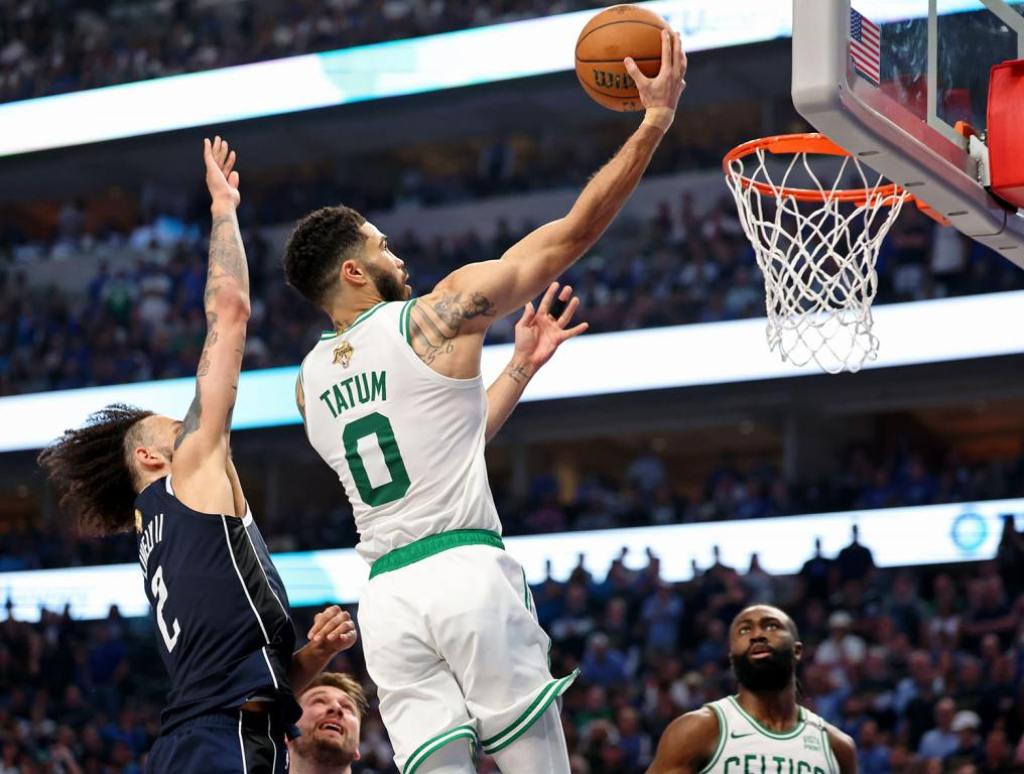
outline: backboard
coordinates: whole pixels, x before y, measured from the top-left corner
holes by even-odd
[[[957,122],[965,121],[979,132],[985,132],[990,67],[1003,61],[1024,58],[1024,0],[794,0],[792,98],[797,109],[813,126],[870,167],[904,187],[965,234],[989,246],[1024,268],[1024,218],[989,194],[983,184],[987,159],[983,148],[955,130]]]

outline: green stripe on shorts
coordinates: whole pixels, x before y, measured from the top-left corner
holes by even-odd
[[[523,734],[537,721],[552,702],[566,691],[579,674],[579,668],[568,675],[559,679],[550,681],[539,693],[534,700],[520,716],[494,736],[481,741],[481,745],[486,753],[490,754],[500,751],[514,742]]]

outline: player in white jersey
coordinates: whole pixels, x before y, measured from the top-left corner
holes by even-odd
[[[664,732],[648,774],[857,774],[856,747],[850,737],[797,703],[796,668],[803,650],[795,624],[787,614],[772,606],[756,605],[739,612],[730,627],[730,660],[738,685],[737,695],[710,703],[675,720]]]
[[[660,74],[647,79],[628,61],[647,111],[642,124],[587,185],[566,215],[534,231],[496,260],[470,264],[453,272],[427,294],[413,299],[404,263],[389,250],[387,237],[355,211],[342,206],[321,208],[300,221],[288,242],[284,260],[286,281],[330,316],[334,328],[304,360],[296,393],[311,443],[344,483],[360,532],[359,552],[372,564],[370,581],[360,601],[359,620],[370,675],[378,687],[381,709],[402,774],[474,771],[469,747],[475,742],[508,774],[568,773],[569,763],[555,700],[576,676],[551,677],[546,659],[550,640],[539,627],[523,570],[503,549],[500,523],[488,484],[483,449],[494,418],[479,373],[485,332],[497,319],[517,311],[542,292],[595,243],[632,193],[671,122],[684,85],[686,63],[678,34],[664,32]],[[509,410],[531,374],[527,365],[513,364],[491,389],[505,394]]]

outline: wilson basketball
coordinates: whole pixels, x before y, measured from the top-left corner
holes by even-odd
[[[651,78],[659,73],[661,61],[661,31],[668,27],[667,23],[652,11],[629,4],[611,6],[595,15],[581,31],[575,50],[575,66],[577,77],[588,95],[604,107],[618,111],[637,111],[643,109],[635,83],[626,71],[623,61],[627,56],[632,57],[643,74]]]

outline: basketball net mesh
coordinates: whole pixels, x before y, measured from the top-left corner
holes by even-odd
[[[843,157],[833,185],[827,187],[813,168],[809,152],[796,152],[780,177],[776,164],[775,183],[765,159],[779,156],[760,148],[748,156],[730,160],[726,179],[737,205],[743,230],[752,244],[765,280],[768,342],[770,350],[778,350],[782,359],[801,367],[813,360],[827,373],[858,372],[866,360],[877,358],[878,340],[873,331],[872,304],[877,291],[876,259],[882,242],[909,196],[902,192],[894,194],[891,184],[880,176],[871,184],[868,171],[854,157]],[[865,196],[852,198],[839,184],[852,173],[861,178]],[[807,177],[813,185],[799,191],[802,200],[785,189],[796,172],[802,184]]]

